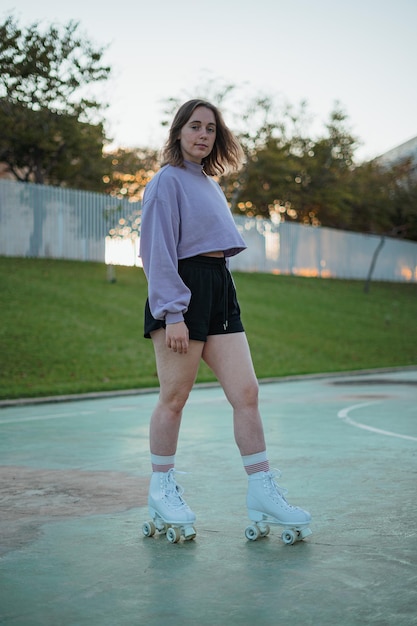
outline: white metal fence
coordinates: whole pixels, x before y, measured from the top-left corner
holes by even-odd
[[[112,232],[122,232],[125,225],[126,217],[140,211],[140,204],[116,199],[104,194],[31,184],[0,180],[0,254],[4,256],[18,256],[56,258],[91,261],[105,261],[105,238]]]
[[[125,265],[139,265],[138,253],[141,205],[102,194],[0,180],[0,255],[7,256],[42,257],[104,262]],[[270,221],[236,216],[236,222],[248,246],[248,250],[231,259],[231,269],[242,271],[252,271],[349,279],[366,279],[375,252],[382,242],[373,274],[374,280],[417,282],[417,243],[375,236],[358,234],[326,228],[309,227],[289,222],[274,224]]]
[[[353,233],[329,228],[304,226],[297,223],[284,222],[275,227],[268,220],[249,220],[237,217],[236,221],[251,252],[239,255],[231,260],[231,268],[243,271],[256,271],[328,278],[355,279],[366,279],[374,256],[377,251],[373,280],[392,281],[417,282],[417,242],[403,241],[392,238]]]

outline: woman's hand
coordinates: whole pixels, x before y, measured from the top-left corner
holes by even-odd
[[[177,322],[179,323],[167,324],[166,327],[166,344],[167,348],[172,350],[173,352],[177,352],[181,354],[186,354],[188,350],[189,342],[189,332],[187,327],[184,322]]]

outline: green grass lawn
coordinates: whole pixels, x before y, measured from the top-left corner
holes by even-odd
[[[158,385],[151,341],[142,338],[143,310],[146,295],[146,280],[141,269],[117,267],[115,283],[108,283],[105,264],[56,260],[11,258],[0,257],[1,316],[0,335],[0,398],[5,399],[153,387]],[[234,276],[257,375],[260,379],[287,375],[343,371],[417,364],[417,284],[373,283],[369,294],[365,294],[362,282],[239,273]],[[215,380],[207,367],[201,365],[198,382]]]

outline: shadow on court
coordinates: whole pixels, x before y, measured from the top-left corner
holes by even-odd
[[[149,476],[148,421],[157,397],[154,392],[2,407],[0,414],[1,548],[0,571],[0,624],[18,626],[163,626],[293,625],[297,626],[374,625],[410,626],[417,623],[417,368],[289,379],[260,384],[260,401],[271,466],[282,470],[281,484],[289,489],[288,501],[312,512],[311,537],[292,546],[282,544],[279,527],[272,527],[269,537],[249,542],[243,534],[248,523],[245,506],[246,478],[233,437],[231,410],[219,386],[199,386],[192,393],[184,414],[177,457],[178,481],[185,489],[185,498],[197,516],[197,539],[170,545],[165,536],[144,537],[140,528],[148,518],[146,502]]]

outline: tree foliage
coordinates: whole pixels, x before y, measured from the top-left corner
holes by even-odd
[[[391,234],[398,234],[408,238],[417,240],[417,164],[412,158],[408,157],[395,163],[387,170],[383,170],[383,175],[386,181],[386,191],[385,195],[388,199],[387,207],[388,207],[387,215],[389,223],[391,227]]]
[[[246,213],[268,217],[273,213],[279,213],[282,219],[291,219],[307,224],[317,225],[324,222],[328,225],[340,227],[344,219],[343,215],[348,195],[347,184],[352,166],[354,149],[356,140],[345,127],[346,115],[339,109],[335,109],[331,114],[325,135],[314,140],[300,133],[301,125],[297,124],[297,120],[291,114],[291,123],[295,132],[288,134],[288,124],[282,124],[278,136],[270,135],[260,148],[248,154],[246,184],[242,190],[237,208]]]
[[[105,188],[105,192],[115,197],[120,198],[129,197],[133,202],[141,199],[146,185],[159,168],[158,153],[156,150],[148,148],[119,148],[106,153],[106,169],[104,177]]]
[[[13,17],[9,16],[0,27],[0,125],[2,129],[0,137],[0,161],[5,162],[9,170],[18,180],[60,185],[64,184],[81,188],[98,189],[102,187],[103,164],[102,151],[105,139],[103,121],[100,117],[101,103],[88,95],[87,89],[89,85],[106,79],[111,69],[102,63],[103,49],[93,47],[89,41],[79,34],[79,24],[71,21],[65,26],[51,25],[42,32],[38,23],[32,24],[23,30]]]

